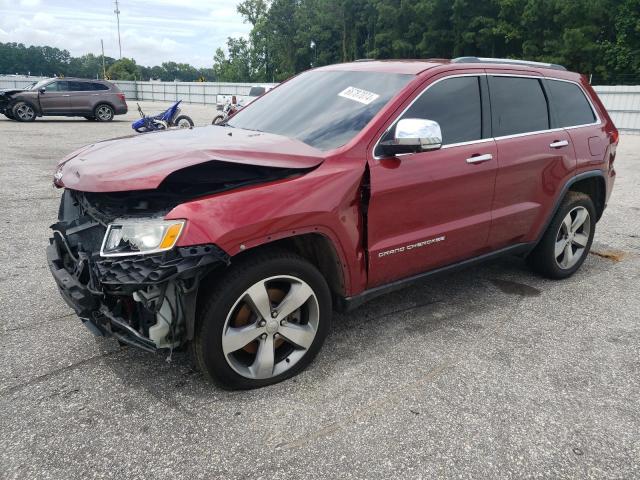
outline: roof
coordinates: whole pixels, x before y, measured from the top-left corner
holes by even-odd
[[[365,71],[417,75],[430,69],[437,67],[449,66],[455,69],[478,68],[493,70],[501,70],[529,72],[533,72],[543,75],[575,80],[581,76],[576,73],[572,72],[559,65],[509,59],[499,59],[476,57],[461,57],[453,60],[443,59],[418,59],[396,60],[361,60],[353,62],[324,66],[317,69],[323,71]]]
[[[353,62],[330,65],[318,68],[318,70],[325,71],[365,71],[417,75],[426,70],[437,66],[450,63],[450,60],[440,59],[409,59],[405,60],[360,60]]]

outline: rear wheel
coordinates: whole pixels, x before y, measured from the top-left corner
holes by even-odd
[[[222,123],[224,119],[224,117],[223,115],[219,115],[213,118],[212,125],[217,125]]]
[[[94,112],[94,116],[98,121],[103,122],[107,122],[112,120],[115,114],[114,109],[110,105],[104,104],[100,104],[95,107]]]
[[[528,263],[533,270],[549,278],[558,279],[569,277],[578,270],[584,261],[590,249],[594,237],[596,214],[592,199],[587,195],[579,192],[569,192],[565,198],[539,243],[527,259]]]
[[[222,280],[203,293],[208,298],[200,312],[193,346],[197,366],[217,383],[224,387],[234,389],[247,389],[266,386],[296,375],[311,362],[319,350],[328,332],[331,318],[331,297],[325,280],[315,267],[301,257],[285,252],[274,252],[258,255],[237,263]]]
[[[29,102],[19,101],[13,106],[12,110],[12,114],[15,119],[22,122],[30,122],[35,120],[36,116],[36,112],[34,107]]]

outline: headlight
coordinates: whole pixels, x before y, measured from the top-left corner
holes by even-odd
[[[100,255],[104,257],[155,253],[169,250],[175,246],[185,224],[185,220],[172,220],[150,219],[148,220],[126,220],[116,221],[108,226],[102,245]]]

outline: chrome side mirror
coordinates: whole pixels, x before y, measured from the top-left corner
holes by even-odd
[[[439,149],[442,145],[442,135],[440,127],[438,123],[432,120],[424,119],[406,118],[399,121],[396,125],[394,139],[385,141],[380,144],[385,154],[391,156],[404,153],[413,153]]]

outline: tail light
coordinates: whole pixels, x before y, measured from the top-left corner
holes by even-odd
[[[124,93],[118,93],[117,95],[120,99],[121,100],[126,103],[126,98]]]
[[[617,144],[619,139],[619,133],[617,129],[614,129],[612,133],[611,132],[610,143],[613,144]]]

